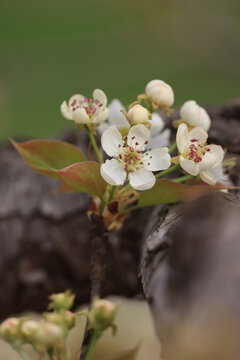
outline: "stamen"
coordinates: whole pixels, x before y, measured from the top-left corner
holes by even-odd
[[[122,159],[122,155],[120,154],[119,153],[119,158]]]
[[[145,145],[148,144],[148,141],[145,141]]]
[[[196,139],[192,139],[189,141],[193,142],[197,142],[198,140]]]
[[[136,158],[135,156],[136,160],[140,161],[139,160],[141,159],[140,156],[136,156]]]
[[[128,165],[126,163],[125,168],[126,171],[128,169]]]
[[[126,136],[122,139],[125,141],[127,141],[128,137]]]
[[[128,157],[131,155],[129,153],[125,153],[125,156]]]
[[[135,139],[135,137],[134,135],[131,139],[133,139],[131,140]]]
[[[134,164],[134,160],[131,158],[129,161],[132,166]]]
[[[140,144],[137,142],[135,142],[136,147],[138,145]]]
[[[132,152],[134,152],[134,148],[133,147],[129,147],[129,150]]]

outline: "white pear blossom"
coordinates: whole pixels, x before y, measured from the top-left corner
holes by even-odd
[[[109,114],[109,109],[106,107],[107,103],[107,98],[104,92],[98,88],[93,91],[93,98],[88,98],[80,94],[76,94],[71,97],[67,105],[65,100],[61,105],[61,112],[64,117],[69,120],[74,120],[78,124],[84,124],[91,125],[93,124],[97,126],[107,119]]]
[[[207,145],[206,143],[208,136],[207,132],[203,130],[199,127],[195,127],[189,131],[186,124],[183,123],[178,126],[176,142],[180,154],[179,159],[180,164],[183,169],[190,174],[194,176],[199,175],[203,181],[211,185],[215,185],[218,179],[215,176],[213,170],[221,165],[224,157],[224,152],[221,146],[217,145]]]
[[[103,134],[101,140],[102,147],[107,154],[108,155],[113,158],[101,165],[101,174],[105,181],[112,185],[123,185],[126,179],[128,178],[131,186],[137,190],[147,190],[154,186],[156,179],[152,172],[153,171],[165,170],[171,166],[171,158],[166,147],[145,151],[145,148],[148,143],[150,132],[144,125],[140,124],[132,127],[130,129],[127,136],[123,136],[114,125],[108,128]]]
[[[210,127],[211,123],[210,117],[209,116],[205,109],[201,107],[194,100],[190,100],[186,102],[185,102],[180,109],[180,113],[181,119],[182,120],[191,126],[197,126],[201,128],[206,131],[208,131]]]
[[[145,92],[148,98],[152,101],[157,105],[164,108],[169,108],[173,105],[174,101],[174,93],[172,87],[163,81],[161,80],[152,80],[146,85]]]
[[[148,143],[146,147],[150,149],[161,147],[169,146],[170,142],[170,137],[171,133],[169,128],[164,130],[165,123],[159,113],[153,112],[151,121],[149,118],[148,122],[150,125],[150,137]],[[127,134],[130,128],[130,124],[122,112],[126,112],[125,108],[118,99],[113,99],[109,105],[109,109],[110,113],[107,121],[103,122],[98,128],[100,135],[111,126],[115,125],[122,134]]]

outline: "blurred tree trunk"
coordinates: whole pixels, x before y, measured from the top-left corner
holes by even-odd
[[[40,176],[27,167],[15,150],[9,145],[3,145],[0,151],[0,191],[1,195],[0,208],[0,278],[1,282],[0,305],[0,316],[4,317],[28,309],[40,311],[46,307],[47,297],[50,293],[64,290],[68,287],[77,294],[77,304],[88,301],[90,292],[89,271],[90,252],[89,241],[89,226],[86,211],[88,203],[88,197],[80,194],[61,194],[56,191],[58,185],[57,181]],[[104,294],[116,294],[128,296],[134,296],[143,293],[139,276],[139,264],[145,261],[146,253],[146,248],[142,259],[142,240],[145,236],[146,227],[151,217],[148,209],[133,213],[122,231],[111,234],[107,257],[108,261],[107,279],[104,290]],[[227,148],[230,156],[239,156],[240,150],[240,102],[236,102],[227,106],[221,107],[209,107],[209,113],[213,120],[213,124],[210,133],[210,142],[216,142]],[[65,140],[87,149],[87,140],[84,134],[69,133],[64,135]],[[240,186],[239,165],[231,170],[231,177],[236,185]],[[151,232],[155,229],[151,224]],[[177,113],[172,116],[178,118]]]

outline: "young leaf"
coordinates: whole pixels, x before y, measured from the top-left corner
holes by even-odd
[[[66,184],[68,189],[71,188],[76,191],[83,192],[94,195],[101,196],[105,192],[107,184],[103,179],[100,174],[100,166],[97,162],[91,161],[86,161],[71,165],[63,169],[58,171],[58,174],[61,180]]]
[[[57,171],[70,165],[76,163],[86,160],[84,154],[75,146],[65,142],[57,140],[36,140],[30,141],[23,143],[18,143],[11,139],[10,140],[13,145],[17,150],[25,161],[32,169],[41,174],[47,176],[58,179],[59,177]]]
[[[188,198],[193,198],[201,195],[210,191],[214,191],[219,189],[212,186],[206,185],[187,185],[180,183],[178,183],[168,179],[158,179],[155,184],[153,188],[141,192],[139,197],[138,204],[139,207],[142,207],[159,204],[175,203]]]

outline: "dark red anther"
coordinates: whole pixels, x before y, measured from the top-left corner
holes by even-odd
[[[148,144],[148,141],[145,141],[145,145]]]
[[[124,160],[125,164],[128,160],[126,157]]]
[[[120,154],[119,153],[119,158],[122,159],[122,155]]]
[[[142,152],[140,150],[136,150],[138,151],[136,152],[140,154]]]
[[[73,111],[77,110],[76,109],[75,106],[72,110]]]
[[[97,99],[96,98],[95,102],[97,105],[101,102]]]
[[[132,152],[134,152],[134,148],[133,147],[129,147],[129,150]]]
[[[125,168],[126,171],[128,169],[128,165],[126,163]]]
[[[128,137],[126,136],[122,139],[125,141],[127,141]]]
[[[134,157],[137,158],[135,159],[139,161],[141,158],[138,156]]]
[[[78,102],[76,101],[78,100],[74,99],[71,104],[71,106],[73,106]]]
[[[133,139],[131,140],[135,139],[135,137],[134,135],[131,139]]]
[[[189,141],[193,142],[197,142],[198,140],[196,139],[192,139]]]
[[[131,157],[129,161],[132,166],[134,163],[134,161]]]
[[[125,153],[125,156],[128,157],[131,155],[129,153]]]
[[[137,141],[135,144],[136,146],[140,144],[138,143]]]

